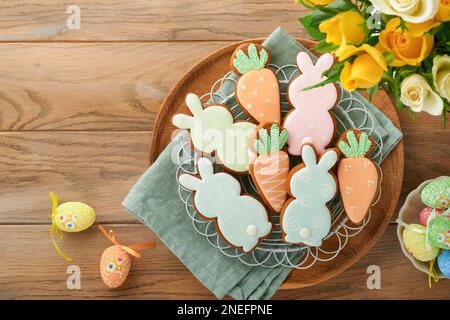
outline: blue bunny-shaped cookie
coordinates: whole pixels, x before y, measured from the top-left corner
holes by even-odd
[[[328,149],[320,158],[317,163],[315,148],[310,144],[304,144],[301,148],[301,154],[303,162],[292,169],[289,175],[289,192],[292,197],[286,203],[281,213],[281,226],[283,233],[283,237],[286,242],[297,244],[303,243],[310,246],[320,246],[324,237],[328,235],[331,225],[331,219],[330,212],[326,204],[335,196],[337,188],[335,176],[329,170],[337,163],[339,151],[336,149]]]

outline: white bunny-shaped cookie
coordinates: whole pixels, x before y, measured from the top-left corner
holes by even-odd
[[[268,214],[264,206],[257,200],[253,197],[248,195],[241,195],[241,187],[238,181],[230,175],[224,172],[214,173],[212,164],[210,160],[206,158],[201,158],[198,162],[198,170],[201,178],[188,174],[184,174],[179,177],[179,181],[182,186],[190,190],[195,191],[194,200],[194,205],[197,211],[204,217],[208,219],[216,219],[216,225],[222,238],[233,246],[238,248],[242,248],[244,252],[249,252],[257,245],[260,240],[268,235],[272,229],[272,224],[269,220]]]
[[[194,94],[188,94],[186,98],[186,103],[193,116],[189,116],[184,114],[178,114],[174,116],[172,121],[175,126],[181,129],[190,129],[191,139],[194,146],[198,151],[208,153],[216,152],[217,160],[227,168],[233,171],[240,172],[247,172],[252,154],[248,144],[249,136],[254,132],[256,125],[252,123],[244,121],[234,122],[233,117],[229,110],[223,105],[211,105],[203,108],[200,98]]]
[[[303,243],[310,246],[320,246],[324,237],[328,234],[331,226],[331,219],[330,212],[326,204],[334,197],[337,189],[335,176],[329,170],[334,166],[338,159],[339,151],[336,149],[328,149],[320,158],[318,162],[314,148],[311,144],[305,143],[301,148],[302,163],[293,168],[289,174],[289,193],[293,196],[286,203],[281,213],[281,220],[280,224],[283,232],[283,239],[287,242],[297,244]]]
[[[286,117],[283,125],[288,131],[288,152],[293,155],[300,155],[300,151],[303,140],[308,137],[312,139],[317,152],[322,154],[331,141],[335,131],[335,123],[329,111],[335,105],[337,98],[337,94],[336,87],[331,83],[312,89],[302,90],[319,83],[327,79],[327,78],[321,75],[333,65],[333,58],[331,54],[325,54],[320,57],[315,65],[308,54],[305,52],[300,52],[297,56],[297,65],[302,74],[297,77],[289,84],[287,92],[288,99],[293,108]]]

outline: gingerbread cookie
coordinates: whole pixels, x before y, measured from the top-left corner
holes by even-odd
[[[263,204],[250,195],[241,195],[241,187],[238,181],[232,176],[224,172],[214,173],[213,165],[209,159],[205,158],[201,158],[198,162],[199,177],[188,174],[184,174],[179,177],[179,181],[182,186],[190,190],[195,191],[194,196],[194,205],[198,213],[207,219],[214,219],[219,233],[224,240],[234,247],[239,248],[246,252],[253,250],[257,245],[261,239],[269,235],[272,229],[272,224],[269,220],[268,214]]]
[[[287,139],[288,133],[286,129],[281,130],[278,124],[275,123],[270,126],[270,136],[266,128],[259,129],[259,139],[254,141],[254,147],[258,154],[257,158],[250,166],[249,172],[254,182],[259,194],[264,200],[267,205],[276,213],[280,212],[287,198],[287,188],[286,184],[290,166],[288,154],[283,149]]]
[[[379,183],[379,173],[375,164],[372,160],[366,157],[372,151],[375,146],[375,142],[368,137],[367,133],[353,129],[349,129],[341,135],[338,140],[337,145],[340,150],[346,157],[340,161],[337,172],[341,197],[347,215],[352,222],[359,225],[364,219],[376,195]]]
[[[280,97],[278,80],[274,72],[265,66],[269,63],[270,57],[268,49],[260,45],[252,44],[244,44],[238,47],[233,54],[231,60],[231,67],[236,74],[241,75],[236,82],[235,89],[236,99],[246,113],[262,125],[269,123],[280,123]]]
[[[181,129],[189,129],[194,148],[200,152],[209,153],[215,152],[218,162],[228,169],[232,171],[240,173],[248,171],[252,153],[249,147],[249,138],[254,132],[256,125],[252,123],[244,121],[234,122],[232,115],[226,106],[217,104],[206,106],[204,109],[200,98],[194,94],[188,94],[186,98],[186,103],[193,116],[189,116],[184,114],[178,114],[173,117],[172,121],[175,126]]]
[[[330,172],[331,168],[335,165],[338,159],[339,153],[338,149],[329,149],[324,152],[317,163],[316,151],[310,141],[306,141],[301,148],[301,155],[303,162],[292,169],[288,177],[289,194],[292,196],[285,204],[281,212],[280,223],[283,234],[283,239],[287,242],[297,244],[303,243],[309,246],[320,246],[324,237],[328,235],[331,225],[331,220],[330,211],[326,204],[336,195],[336,179],[333,173]]]
[[[333,58],[331,54],[325,54],[320,57],[315,65],[308,54],[305,52],[300,52],[297,56],[297,65],[302,74],[291,81],[288,87],[287,96],[289,103],[293,106],[293,110],[288,113],[284,120],[283,126],[289,131],[288,142],[288,152],[293,155],[300,155],[300,151],[302,143],[305,138],[311,138],[317,152],[321,155],[330,143],[335,134],[335,120],[329,112],[336,104],[338,96],[335,85],[331,83],[317,88],[305,90],[304,89],[328,79],[321,75],[333,65]]]

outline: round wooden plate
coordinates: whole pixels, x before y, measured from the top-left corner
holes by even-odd
[[[314,285],[338,275],[356,262],[372,247],[387,227],[393,216],[400,193],[403,176],[404,165],[403,142],[400,142],[383,163],[382,197],[376,206],[372,208],[372,216],[369,223],[360,234],[349,239],[348,244],[335,259],[327,262],[318,262],[311,268],[304,270],[294,269],[281,287],[286,289],[299,288]],[[186,94],[190,92],[200,94],[209,91],[211,85],[230,70],[229,63],[231,55],[237,46],[245,42],[256,42],[260,43],[265,39],[252,39],[234,43],[216,51],[202,60],[185,74],[171,90],[163,103],[155,121],[150,152],[150,164],[154,162],[158,156],[167,145],[175,128],[171,123],[172,116],[177,113],[189,113],[184,101]],[[372,102],[400,129],[400,123],[396,112],[388,95],[383,91],[378,91],[374,96]],[[296,39],[309,49],[315,45],[314,41],[303,39]]]

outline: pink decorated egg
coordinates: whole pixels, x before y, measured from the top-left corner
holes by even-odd
[[[130,257],[127,252],[124,251],[120,245],[115,245],[106,249],[103,253],[101,259],[100,266],[101,276],[103,281],[108,287],[112,288],[116,288],[123,284],[127,277],[131,267],[131,261]]]
[[[421,211],[419,215],[420,221],[423,226],[427,226],[427,222],[430,215],[433,209],[433,208],[426,207]],[[443,213],[443,210],[441,209],[434,209],[438,215]]]

